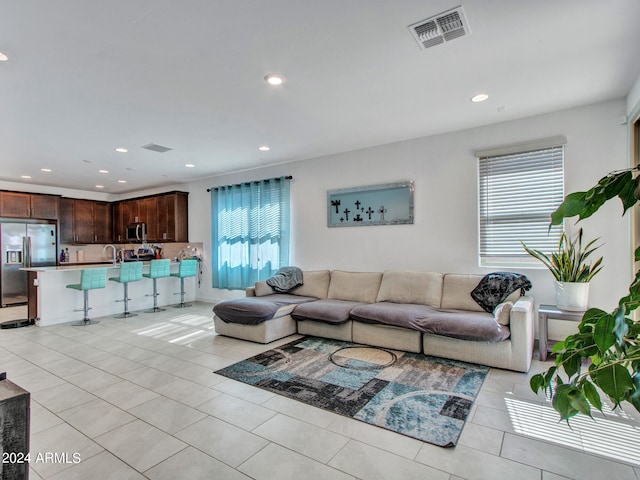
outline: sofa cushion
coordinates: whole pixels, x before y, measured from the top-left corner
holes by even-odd
[[[260,282],[256,282],[254,292],[256,297],[260,297],[268,295],[272,295],[276,293],[275,289],[267,284],[266,281],[258,281]]]
[[[354,308],[364,303],[332,299],[324,299],[299,305],[293,310],[292,315],[293,318],[300,321],[308,320],[312,320],[335,324],[343,323],[350,320],[350,311]]]
[[[303,271],[303,285],[297,287],[290,292],[289,293],[296,295],[319,298],[324,300],[327,296],[331,275],[329,270],[322,270],[320,271]]]
[[[471,293],[483,279],[484,275],[474,274],[445,274],[444,276],[441,307],[480,312],[484,312],[484,309],[471,297]],[[520,290],[517,290],[508,296],[505,300],[515,302],[520,296]]]
[[[400,304],[388,302],[357,306],[351,312],[351,317],[356,321],[361,321],[367,323],[377,323],[407,328],[433,334],[467,340],[495,342],[507,339],[510,333],[509,328],[498,324],[492,315],[485,312],[474,312],[452,309],[440,309],[423,305],[409,304]]]
[[[305,297],[286,294],[274,294],[274,295],[259,297],[249,297],[224,301],[216,304],[213,308],[214,313],[222,320],[229,323],[236,323],[248,325],[256,325],[277,316],[282,316],[290,313],[297,304],[313,301],[317,299],[310,297]]]
[[[442,292],[443,278],[443,274],[435,272],[427,272],[405,271],[388,270],[384,272],[382,278],[376,301],[377,302],[389,302],[411,304],[420,304],[435,307],[440,307]]]
[[[498,305],[495,309],[493,313],[495,319],[498,324],[505,326],[509,326],[510,322],[510,314],[513,304],[510,300],[509,302],[504,302]]]
[[[331,279],[327,298],[341,300],[366,303],[375,303],[381,281],[382,273],[378,272],[350,272],[335,270],[331,272]]]

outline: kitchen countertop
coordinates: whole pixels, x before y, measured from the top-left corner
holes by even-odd
[[[89,268],[99,268],[120,269],[120,263],[115,265],[111,262],[106,263],[72,263],[55,266],[30,267],[26,268],[21,268],[20,270],[36,272],[44,272],[67,271],[81,270]],[[142,266],[148,266],[151,261],[144,261]],[[170,265],[174,265],[179,263],[172,260]]]

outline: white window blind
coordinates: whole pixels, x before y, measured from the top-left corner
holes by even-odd
[[[479,252],[481,265],[536,264],[537,262],[522,249],[521,240],[529,247],[548,253],[556,249],[562,230],[560,225],[549,230],[550,215],[564,199],[564,144],[519,151],[512,148],[499,149],[488,151],[490,155],[476,153],[479,157],[479,225],[480,229]]]

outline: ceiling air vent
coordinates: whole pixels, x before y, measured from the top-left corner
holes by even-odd
[[[140,147],[142,148],[160,153],[164,153],[171,150],[173,149],[171,148],[153,143],[151,143]]]
[[[458,7],[409,26],[409,29],[422,50],[471,33],[462,6]]]

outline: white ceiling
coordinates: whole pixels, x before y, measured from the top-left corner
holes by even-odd
[[[10,59],[0,64],[0,180],[96,191],[95,184],[105,185],[101,192],[117,194],[195,180],[217,174],[319,156],[514,119],[625,96],[640,73],[640,0],[631,0],[439,0],[0,0],[0,48]],[[472,33],[422,52],[406,26],[462,4]],[[262,78],[273,71],[285,75],[286,84],[270,88]],[[174,148],[168,153],[156,153],[139,148],[151,142]],[[469,102],[471,95],[486,91],[491,99],[479,105]],[[268,153],[257,151],[261,144],[272,146]],[[130,153],[118,154],[115,147],[127,147]]]

